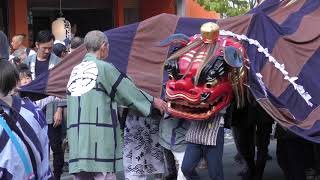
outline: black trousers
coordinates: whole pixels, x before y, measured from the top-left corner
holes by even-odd
[[[280,139],[277,140],[277,160],[280,167],[283,171],[287,180],[306,180],[306,177],[305,170],[311,166],[313,165],[309,162],[313,160],[313,147],[312,143],[306,141],[301,138],[297,137],[296,138],[292,138]]]
[[[314,144],[314,148],[313,148],[314,150],[314,154],[313,152],[314,156],[314,169],[318,171],[319,173],[320,171],[320,144]]]
[[[167,169],[167,173],[166,175],[167,179],[172,179],[172,180],[177,178],[177,171],[175,159],[173,153],[169,150],[165,148],[163,148],[164,150],[165,164]]]
[[[266,113],[262,111],[258,111],[254,108],[249,109],[248,119],[249,123],[244,126],[239,126],[239,149],[240,153],[246,161],[248,168],[248,172],[244,178],[244,179],[249,180],[254,180],[252,179],[258,180],[262,179],[263,174],[267,159],[268,153],[268,148],[270,141],[270,135],[272,131],[272,126],[273,122],[271,118]],[[257,159],[255,160],[255,154]],[[256,151],[256,146],[257,148],[257,154]]]
[[[62,130],[62,126],[60,125],[54,129],[53,124],[48,124],[48,128],[49,144],[53,152],[53,173],[56,180],[60,179],[61,174],[63,173],[64,157],[64,153],[62,147],[62,137],[63,135]]]

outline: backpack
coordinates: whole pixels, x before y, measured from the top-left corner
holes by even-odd
[[[26,48],[27,57],[28,56],[29,56],[30,53],[32,49],[30,48]]]

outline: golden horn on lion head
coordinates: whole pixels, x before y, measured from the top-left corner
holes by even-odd
[[[203,24],[200,29],[202,38],[205,43],[211,43],[216,42],[219,36],[219,32],[220,28],[216,23],[210,22],[206,22],[208,23]]]

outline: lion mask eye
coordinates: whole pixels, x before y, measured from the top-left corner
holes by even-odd
[[[199,84],[202,84],[208,82],[214,82],[218,77],[223,75],[225,71],[225,64],[226,64],[223,59],[223,57],[217,57],[216,59],[209,62],[208,63],[203,69],[200,75],[199,80],[198,79]]]

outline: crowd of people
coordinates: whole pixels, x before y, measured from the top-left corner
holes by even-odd
[[[257,103],[252,96],[248,98],[248,103],[243,109],[237,109],[231,104],[228,109],[222,111],[217,115],[207,121],[188,121],[166,115],[167,103],[161,99],[152,96],[138,88],[130,79],[111,64],[104,61],[108,56],[109,50],[109,44],[107,36],[102,31],[90,31],[84,38],[74,37],[71,41],[71,45],[58,41],[50,31],[39,31],[36,37],[35,49],[28,48],[23,45],[26,35],[20,34],[13,36],[10,46],[6,35],[0,31],[0,172],[0,179],[52,179],[59,180],[63,172],[65,147],[64,142],[68,142],[69,150],[69,157],[68,161],[69,173],[79,180],[97,179],[116,179],[116,172],[124,172],[125,179],[132,180],[145,180],[150,175],[154,175],[155,179],[177,180],[194,179],[199,179],[196,169],[201,159],[205,159],[209,175],[212,180],[224,180],[222,159],[224,142],[224,128],[232,128],[238,153],[236,160],[245,163],[245,170],[240,174],[243,180],[262,180],[265,166],[269,158],[268,147],[273,124],[273,120]],[[277,147],[277,160],[287,180],[305,180],[308,169],[319,170],[318,146],[306,141],[283,129],[278,124],[276,129]],[[38,77],[47,72],[64,59],[64,57],[82,44],[86,47],[87,53],[82,62],[73,68],[67,87],[67,98],[63,99],[52,96],[33,102],[26,97],[19,97],[19,88],[28,84]],[[85,86],[82,82],[85,77],[83,72],[90,73],[90,80]],[[53,165],[52,172],[49,165],[49,148],[53,154]],[[198,131],[205,132],[200,136]]]

